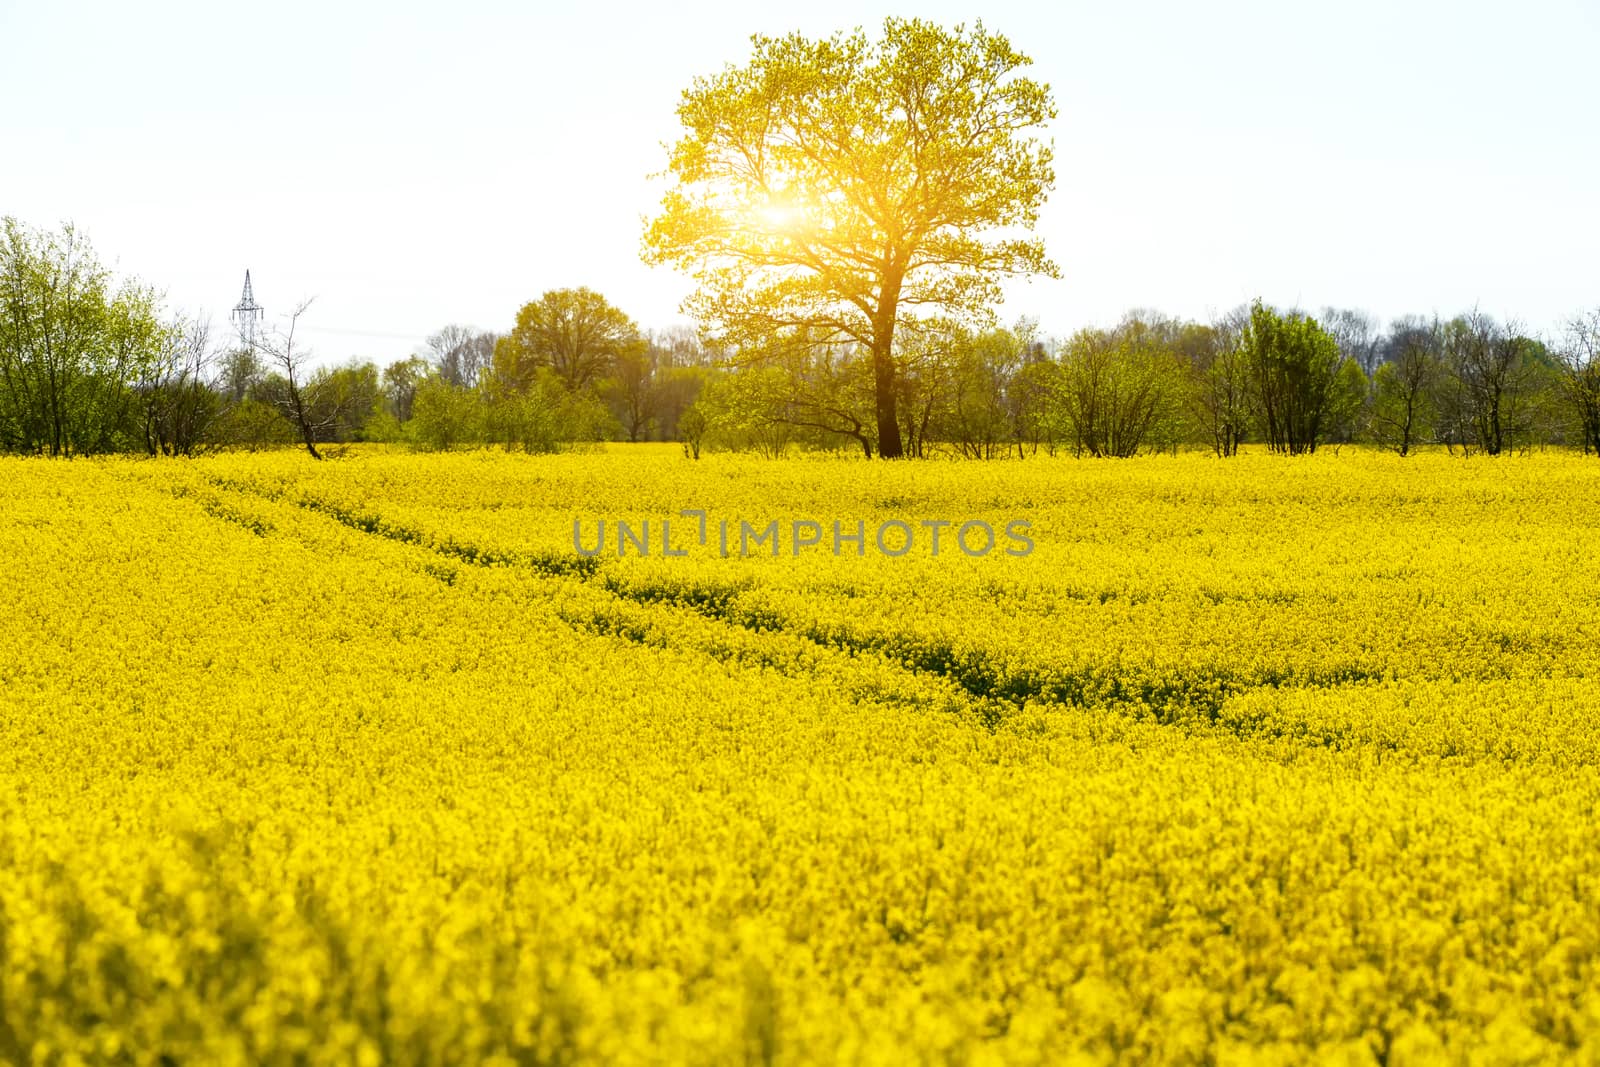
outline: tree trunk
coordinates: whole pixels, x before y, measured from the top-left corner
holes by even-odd
[[[884,351],[874,351],[873,356],[875,387],[875,401],[879,456],[884,459],[897,459],[903,456],[902,440],[896,410],[894,363],[891,354],[887,351],[888,345],[883,344]]]
[[[884,460],[903,458],[903,444],[896,411],[895,372],[893,357],[893,338],[897,314],[899,293],[904,274],[892,268],[887,270],[881,281],[878,307],[873,323],[873,345],[872,350],[879,457]]]
[[[289,392],[296,423],[307,451],[314,460],[322,460],[321,456],[314,444],[314,436],[306,414],[301,394],[292,376],[288,383]]]

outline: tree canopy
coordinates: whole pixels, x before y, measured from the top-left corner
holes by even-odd
[[[117,450],[131,444],[126,430],[134,399],[130,384],[148,380],[163,351],[173,342],[172,327],[160,320],[158,294],[130,279],[117,286],[85,237],[69,223],[58,232],[30,228],[12,217],[0,218],[0,449],[60,456]]]
[[[1241,351],[1255,383],[1257,406],[1261,416],[1264,435],[1271,450],[1296,455],[1315,451],[1322,438],[1338,397],[1335,387],[1344,361],[1336,339],[1313,318],[1297,312],[1281,313],[1256,300],[1239,338]]]
[[[635,322],[594,290],[581,287],[547,291],[537,300],[524,305],[518,313],[513,330],[494,344],[494,371],[502,386],[519,392],[527,390],[539,368],[549,368],[569,390],[579,390],[595,384],[610,373],[616,360],[625,352],[644,343]]]
[[[919,19],[888,18],[880,40],[870,41],[860,30],[823,39],[754,36],[750,62],[693,82],[677,109],[686,134],[671,148],[668,169],[675,181],[645,236],[645,258],[686,269],[700,285],[685,307],[732,347],[771,347],[775,335],[803,333],[823,344],[854,342],[871,354],[879,455],[892,459],[903,454],[896,408],[895,331],[923,315],[984,316],[998,300],[1003,277],[1058,273],[1039,240],[1026,235],[1054,182],[1051,147],[1031,135],[1056,114],[1048,86],[1015,74],[1032,61],[979,24],[947,30]]]

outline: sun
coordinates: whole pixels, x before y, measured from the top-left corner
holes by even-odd
[[[820,223],[816,206],[794,188],[764,191],[747,204],[747,223],[751,228],[776,236],[793,236],[815,229]]]
[[[804,211],[790,204],[780,203],[770,203],[757,210],[757,214],[766,227],[773,230],[784,231],[796,228],[804,221]]]

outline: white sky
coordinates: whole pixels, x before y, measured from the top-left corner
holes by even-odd
[[[1135,305],[1199,318],[1259,295],[1279,304],[1361,306],[1385,318],[1409,312],[1451,314],[1474,305],[1546,332],[1600,298],[1600,1],[1340,0],[958,3],[922,0],[912,9],[842,2],[649,4],[230,2],[83,3],[0,0],[0,211],[40,226],[71,219],[88,232],[103,259],[166,290],[170,306],[226,320],[248,266],[269,317],[314,294],[307,324],[321,360],[396,359],[448,321],[505,330],[520,305],[548,288],[591,285],[646,327],[679,323],[685,280],[639,262],[641,217],[654,209],[678,96],[695,76],[747,58],[751,32],[826,34],[903,13],[951,24],[978,16],[1036,60],[1031,75],[1051,83],[1061,115],[1053,126],[1058,182],[1039,229],[1065,277],[1013,287],[1002,316],[1035,315],[1052,335],[1115,319]]]

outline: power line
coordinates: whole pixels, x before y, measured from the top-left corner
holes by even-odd
[[[317,332],[357,336],[378,337],[402,340],[425,340],[426,335],[419,334],[397,333],[373,330],[318,326],[314,326],[307,324],[300,328],[309,332]]]
[[[258,326],[264,318],[264,308],[255,301],[250,273],[247,269],[245,276],[243,294],[239,303],[230,313],[230,317],[248,346],[255,349]],[[427,335],[304,324],[298,328],[308,332],[326,333],[339,335],[381,338],[417,342],[425,341]]]

